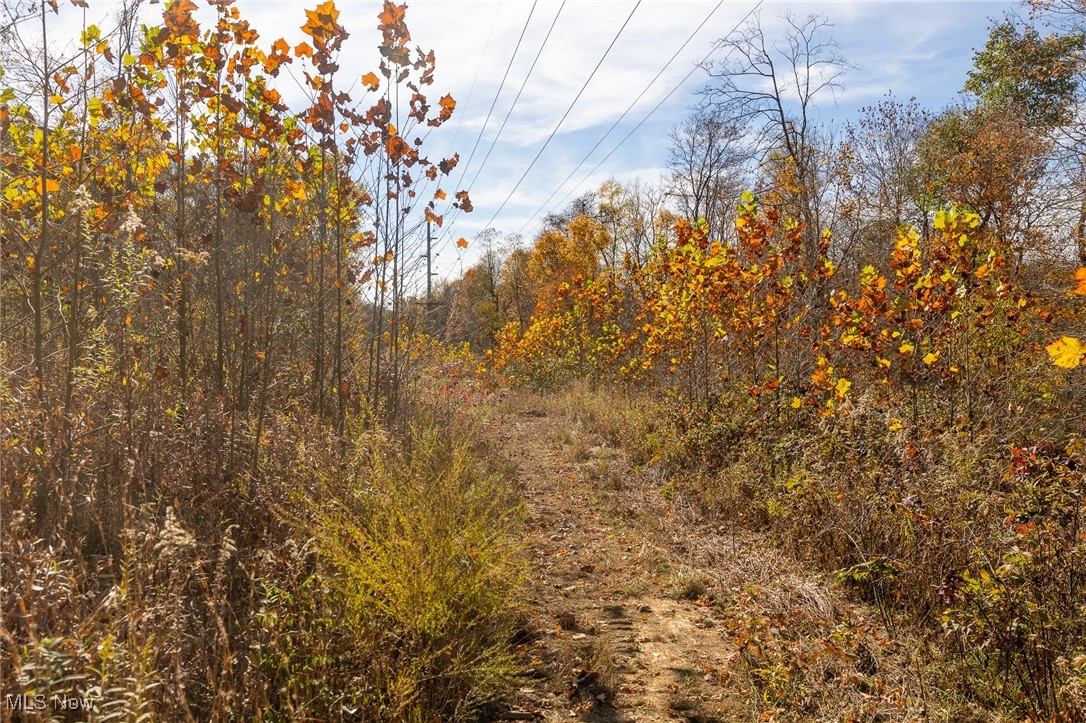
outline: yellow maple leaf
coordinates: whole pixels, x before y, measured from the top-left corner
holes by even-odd
[[[1054,364],[1064,369],[1072,369],[1078,366],[1086,352],[1086,346],[1079,339],[1068,336],[1063,336],[1045,348]]]

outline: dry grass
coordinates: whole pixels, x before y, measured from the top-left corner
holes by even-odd
[[[116,465],[130,476],[124,484],[101,477],[84,512],[75,506],[73,524],[42,539],[20,505],[11,458],[5,460],[4,492],[2,664],[5,694],[85,699],[99,720],[432,720],[472,720],[508,689],[512,672],[509,640],[517,607],[518,558],[510,540],[516,505],[505,486],[506,472],[483,465],[475,452],[474,433],[450,419],[424,421],[399,436],[357,428],[343,465],[320,425],[287,407],[269,423],[261,476],[222,482],[200,466],[216,456],[193,438],[186,461],[157,467],[153,452],[134,465]],[[183,442],[176,426],[155,439],[166,450]]]

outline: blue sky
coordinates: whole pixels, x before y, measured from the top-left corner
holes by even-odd
[[[562,188],[542,212],[557,210],[560,199],[590,190],[605,179],[657,181],[665,172],[669,129],[689,113],[696,91],[707,80],[700,69],[680,85],[692,68],[756,3],[725,1],[654,85],[649,83],[716,5],[716,0],[643,0],[631,17],[636,0],[568,0],[559,17],[560,0],[527,0],[420,0],[409,3],[407,19],[415,43],[437,53],[434,96],[450,92],[459,102],[453,119],[426,140],[432,160],[459,151],[464,163],[478,139],[479,146],[463,177],[473,198],[474,213],[447,216],[436,269],[443,277],[472,262],[477,248],[456,255],[455,238],[471,238],[489,222],[504,233],[536,230],[536,211],[643,90],[645,94],[574,178],[576,183],[671,91],[679,88],[587,181]],[[825,123],[842,123],[891,91],[900,98],[914,97],[936,111],[954,101],[969,69],[973,51],[984,45],[990,20],[1020,6],[1005,2],[867,2],[765,2],[759,10],[771,40],[782,13],[826,15],[843,56],[858,67],[843,78],[844,89],[834,98],[825,96],[818,112]],[[341,56],[341,72],[362,74],[376,67],[376,1],[338,0],[342,23],[352,34]],[[239,5],[266,42],[283,35],[292,43],[303,39],[297,28],[304,20],[303,10],[316,3],[293,0],[242,0]],[[510,193],[561,118],[627,17],[628,25],[555,136],[511,198]],[[483,160],[553,21],[554,29],[485,166]],[[55,21],[54,37],[77,34],[78,11],[67,7]],[[111,2],[90,0],[89,21],[110,25],[104,18],[114,6]],[[484,132],[484,123],[508,67],[508,76]],[[290,101],[292,82],[279,86]],[[523,29],[524,37],[516,57],[513,50]]]
[[[954,101],[971,65],[972,51],[984,45],[990,20],[1018,7],[1017,3],[973,2],[838,2],[804,3],[767,2],[758,10],[772,38],[780,13],[823,13],[834,25],[831,31],[845,57],[858,67],[843,78],[843,91],[824,98],[818,112],[826,123],[842,123],[891,91],[900,98],[914,97],[935,110]],[[492,225],[509,234],[523,228],[529,236],[537,227],[535,212],[664,65],[717,3],[644,1],[557,134]],[[495,215],[635,5],[634,1],[568,2],[506,128],[471,192],[476,212],[455,218],[450,237],[472,237]],[[415,3],[411,12],[416,41],[434,46],[447,71],[451,64],[454,93],[460,98],[463,123],[456,141],[465,160],[480,129],[532,3]],[[665,172],[669,129],[689,112],[696,91],[707,79],[699,69],[589,179],[574,187],[710,50],[714,40],[728,33],[755,3],[728,3],[720,8],[663,75],[544,211],[558,210],[557,201],[588,191],[607,178],[657,180]],[[560,3],[540,2],[479,149],[485,149],[509,106]],[[444,42],[450,33],[430,30],[432,22],[454,8],[470,8],[471,28],[452,33],[477,38],[469,43]],[[479,66],[494,13],[498,15],[481,73],[468,100],[471,77]],[[479,150],[466,177],[473,178],[482,156]]]

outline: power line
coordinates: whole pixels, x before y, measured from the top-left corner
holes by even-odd
[[[469,166],[481,141],[498,100],[502,92],[512,66],[518,53],[535,10],[538,4],[538,0],[534,0],[519,37],[492,102],[468,159],[461,167],[462,169],[454,188],[460,187],[466,175]],[[448,241],[447,237],[445,243],[441,245],[435,255],[439,255]]]
[[[485,131],[504,86],[523,40],[539,0],[534,0],[533,4],[522,29],[512,55],[506,68],[485,120],[467,161],[463,167],[457,186],[461,184],[464,178]]]
[[[709,53],[704,56],[679,83],[670,90],[623,138],[619,143],[590,170],[580,182],[570,189],[557,205],[560,206],[574,191],[582,186],[618,149],[623,146],[637,130],[676,92],[686,83],[689,79],[720,46],[721,41],[716,41]],[[757,4],[740,19],[726,37],[732,35],[738,28],[745,21],[763,4],[764,0],[760,0]]]
[[[502,6],[502,2],[499,2],[493,18],[477,69],[473,78],[467,97],[465,101],[465,105],[469,105],[480,73],[485,61],[487,53]],[[461,113],[450,144],[451,147],[455,147],[455,143],[463,123],[464,115]]]
[[[490,156],[522,94],[525,87],[537,63],[566,4],[565,0],[563,0],[550,26],[522,83],[512,104],[506,114],[499,129],[479,167],[468,187],[473,188],[476,181]]]
[[[529,218],[519,230],[518,234],[522,233],[536,215],[543,211],[554,197],[570,180],[576,173],[611,134],[644,96],[649,91],[695,37],[723,5],[726,0],[719,1],[670,58],[643,90],[630,104],[560,184],[555,187],[551,194]]]
[[[614,37],[603,55],[576,96],[527,168],[498,209],[487,223],[482,227],[487,228],[501,212],[534,166],[574,107],[585,90],[615,45],[640,5],[642,0],[638,1]]]
[[[502,0],[497,5],[483,50],[466,99],[462,105],[470,106],[471,100],[489,48],[501,9],[504,3]],[[465,117],[462,107],[457,114],[458,118],[449,147],[454,149]],[[420,200],[430,191],[430,187],[433,181],[427,177],[417,194]],[[421,139],[425,143],[434,128],[429,126]]]
[[[468,186],[469,189],[473,188],[503,132],[537,64],[567,1],[563,0],[551,23],[526,75],[523,80],[513,101],[506,114],[498,131],[481,163]],[[441,239],[441,244],[438,248],[437,255],[447,246],[451,233],[452,224],[461,212],[458,206],[453,211]],[[461,177],[461,182],[467,170],[466,166]]]
[[[566,201],[573,192],[584,184],[600,167],[604,163],[637,132],[638,129],[650,118],[684,85],[712,54],[718,50],[720,46],[720,40],[712,45],[714,46],[710,50],[679,82],[619,141],[617,145],[592,168],[574,187],[569,190],[559,202],[559,206]],[[759,0],[735,25],[729,33],[725,37],[734,33],[739,27],[744,22],[759,9],[765,0]],[[616,122],[589,153],[589,157],[603,141],[614,129],[618,122]],[[642,94],[643,95],[658,79],[660,74],[657,75]],[[704,26],[705,22],[716,12],[718,5],[713,10],[706,19],[699,27]],[[530,219],[517,233],[521,234],[531,221]],[[451,232],[451,229],[447,229],[445,243],[448,244],[448,236]],[[679,53],[691,41],[688,39],[684,46],[679,48]],[[568,182],[568,178],[559,185],[559,189]],[[493,222],[494,218],[483,227],[486,228]],[[585,163],[585,159],[577,166],[580,167]],[[672,63],[675,57],[667,62]],[[628,114],[630,109],[628,109],[624,115]],[[576,174],[576,167],[572,173]],[[445,247],[443,243],[441,250]],[[638,101],[635,100],[633,106]]]

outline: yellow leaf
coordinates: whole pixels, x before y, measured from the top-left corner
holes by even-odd
[[[125,321],[125,325],[129,327],[132,323],[132,319],[133,321],[131,314],[126,314]]]
[[[1086,345],[1076,338],[1067,336],[1062,337],[1046,347],[1046,349],[1054,364],[1062,368],[1072,369],[1080,365],[1083,356],[1086,352]]]
[[[843,399],[848,393],[851,387],[851,382],[848,380],[843,378],[837,381],[835,388],[835,392],[836,396]]]
[[[890,360],[881,357],[877,359],[878,364],[883,367],[888,368],[891,366]]]
[[[889,426],[889,431],[897,431],[903,428],[903,424],[901,422],[899,418],[894,418]]]
[[[939,352],[932,352],[925,355],[923,360],[925,364],[929,365],[933,364],[938,361],[939,357]]]
[[[907,341],[899,346],[899,353],[906,356],[911,355],[915,349],[915,345]]]
[[[801,408],[803,404],[803,400],[799,397],[793,397],[791,404],[792,409],[797,409]]]

